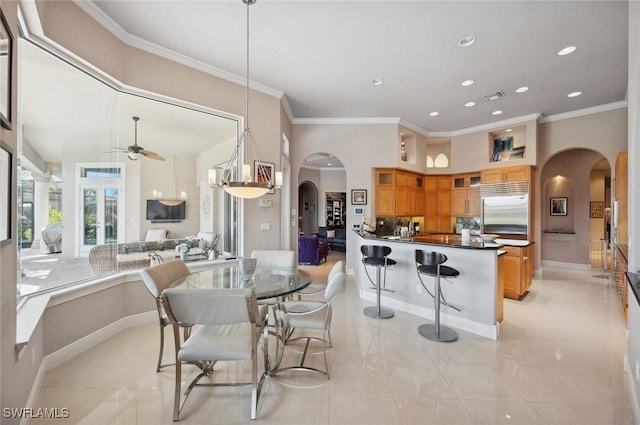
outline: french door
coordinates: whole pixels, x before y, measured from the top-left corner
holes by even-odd
[[[114,244],[118,242],[118,237],[125,222],[119,219],[121,211],[123,193],[119,185],[107,184],[93,184],[91,185],[81,185],[79,205],[80,205],[80,253],[86,253],[93,247],[97,245],[108,244]]]

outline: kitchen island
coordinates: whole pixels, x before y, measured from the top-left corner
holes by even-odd
[[[458,277],[450,280],[442,279],[441,283],[443,295],[449,303],[461,309],[460,312],[443,305],[440,314],[441,324],[470,332],[493,339],[498,339],[502,307],[502,289],[499,285],[498,258],[502,251],[503,243],[485,243],[473,238],[464,242],[456,235],[433,238],[400,239],[386,238],[357,232],[358,254],[362,245],[381,245],[391,247],[392,253],[388,256],[396,261],[397,265],[389,268],[387,272],[386,288],[396,292],[383,291],[381,302],[382,306],[420,316],[432,321],[434,320],[434,302],[430,295],[423,290],[416,271],[415,249],[440,252],[448,257],[446,265],[456,269],[461,273]],[[353,269],[360,292],[361,299],[375,303],[376,297],[375,289],[372,289],[363,265],[360,260]],[[433,291],[434,279],[423,276],[426,285]],[[514,241],[514,244],[529,243],[526,241]],[[370,275],[375,279],[375,272],[370,271]]]

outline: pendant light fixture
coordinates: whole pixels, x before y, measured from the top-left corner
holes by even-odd
[[[173,158],[173,199],[167,200],[168,199],[163,199],[159,201],[162,204],[168,206],[177,206],[182,204],[186,198],[186,192],[183,191],[181,198],[183,199],[177,199],[176,196],[176,157],[174,153]]]
[[[221,170],[221,176],[218,175],[218,169],[208,169],[208,184],[212,187],[218,187],[235,197],[248,199],[260,197],[275,188],[282,188],[282,172],[273,173],[273,168],[266,167],[258,165],[258,167],[265,167],[258,170],[267,172],[257,172],[254,180],[252,176],[250,164],[242,164],[241,170],[237,168],[241,153],[244,160],[247,160],[249,145],[253,147],[257,164],[262,164],[258,150],[249,127],[249,7],[257,0],[241,0],[247,7],[246,14],[247,18],[246,31],[247,54],[246,58],[245,127],[237,142],[234,152]]]

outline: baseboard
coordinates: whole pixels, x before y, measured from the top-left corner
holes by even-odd
[[[39,368],[25,407],[32,407],[36,404],[46,373],[53,368],[117,334],[125,329],[153,322],[158,320],[157,311],[152,311],[138,314],[122,318],[50,354],[43,358]],[[30,419],[25,416],[20,420],[20,425],[29,425]]]
[[[446,312],[441,311],[440,320],[442,324],[492,339],[497,341],[499,330],[498,324],[494,325],[487,325],[456,316],[447,314]],[[382,296],[381,301],[384,305],[408,313],[434,321],[434,310],[408,303],[395,299],[389,298]],[[376,303],[376,293],[364,290],[360,290],[360,299]]]
[[[629,389],[632,407],[633,416],[634,424],[640,425],[640,406],[638,402],[638,394],[636,390],[635,384],[633,381],[633,374],[632,369],[629,363],[628,355],[624,355],[624,367],[625,375],[627,379],[627,385]]]
[[[553,261],[551,260],[542,260],[541,263],[542,267],[551,267],[567,269],[589,272],[591,268],[590,264],[573,263]]]

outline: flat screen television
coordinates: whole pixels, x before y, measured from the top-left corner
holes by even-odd
[[[177,201],[151,200],[147,200],[146,211],[146,219],[153,221],[179,221],[185,219],[185,200]],[[170,203],[170,205],[166,204]]]

